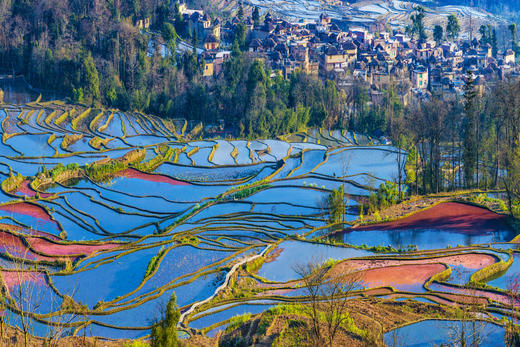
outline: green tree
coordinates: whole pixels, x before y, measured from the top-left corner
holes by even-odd
[[[498,44],[496,32],[496,29],[490,25],[488,25],[489,41],[492,47],[492,53],[494,57],[496,57],[498,50]]]
[[[234,35],[235,40],[238,44],[242,52],[246,49],[247,28],[247,27],[244,23],[240,23],[236,26],[235,30]]]
[[[81,88],[76,88],[78,89],[73,89],[73,94],[72,98],[73,102],[78,103],[83,103],[84,101],[84,96],[83,89]]]
[[[513,51],[517,52],[517,25],[514,23],[510,24],[508,27],[509,31],[510,29],[511,37],[511,44]]]
[[[452,40],[458,39],[457,38],[460,32],[460,25],[457,16],[454,14],[450,14],[448,18],[448,20],[446,28],[447,37]]]
[[[255,26],[259,26],[260,24],[260,15],[258,6],[255,6],[253,11],[252,14],[252,18],[255,24]]]
[[[481,35],[480,43],[482,44],[486,44],[489,43],[489,38],[488,27],[485,25],[481,25],[479,29],[479,32]]]
[[[439,25],[435,25],[433,33],[433,37],[436,42],[438,45],[442,42],[444,33],[443,27]]]
[[[238,11],[237,9],[237,15],[238,19],[242,22],[244,19],[244,13],[243,4],[241,0],[239,3]]]
[[[332,223],[340,223],[344,222],[345,206],[346,208],[344,197],[344,188],[343,184],[336,189],[331,191],[328,197],[327,204],[328,209],[329,213],[329,221],[332,225]]]
[[[177,334],[177,327],[180,317],[180,312],[177,306],[175,294],[172,292],[171,298],[167,304],[166,308],[162,315],[161,320],[152,325],[151,332],[151,347],[176,347],[181,345]]]
[[[161,33],[163,38],[165,42],[171,42],[169,41],[174,40],[177,38],[177,34],[175,28],[172,24],[168,23],[164,23]]]
[[[423,7],[421,6],[417,6],[413,15],[411,15],[412,25],[412,33],[417,34],[420,42],[426,40],[427,36],[425,30],[423,21],[425,17],[425,11]]]
[[[466,185],[468,188],[473,185],[474,179],[477,156],[477,141],[476,130],[477,94],[475,89],[473,73],[468,70],[467,79],[464,88],[464,109],[466,121],[463,154],[464,174]]]
[[[179,3],[177,2],[175,3],[174,14],[174,24],[176,32],[182,35],[187,33],[186,32],[186,27],[184,19],[181,13],[180,14]]]
[[[94,61],[90,53],[83,58],[82,62],[82,66],[83,74],[82,79],[83,91],[88,99],[89,98],[93,102],[99,99],[100,95],[99,78],[98,71],[94,63]]]

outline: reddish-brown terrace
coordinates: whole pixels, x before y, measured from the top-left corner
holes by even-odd
[[[483,233],[511,229],[507,223],[507,216],[497,214],[487,209],[461,203],[447,202],[435,206],[419,212],[407,217],[393,221],[377,224],[354,227],[355,230],[392,230],[415,229],[434,229],[453,230],[470,233],[476,232]]]
[[[128,168],[116,174],[119,176],[129,178],[135,178],[147,181],[158,183],[167,183],[173,185],[190,185],[187,182],[179,181],[164,175],[154,174],[150,174],[146,173],[130,168]]]

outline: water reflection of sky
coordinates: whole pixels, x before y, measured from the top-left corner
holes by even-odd
[[[480,336],[479,347],[492,347],[505,346],[504,337],[505,335],[503,327],[490,323],[477,321],[474,325],[470,322],[431,320],[427,320],[421,322],[405,326],[385,334],[384,341],[389,347],[400,346],[418,347],[421,346],[437,346],[442,344],[446,344],[451,346],[453,342],[459,340],[462,331],[463,323],[467,334],[466,339],[466,345],[472,345],[471,336]]]
[[[504,273],[497,274],[497,278],[492,280],[487,283],[490,286],[499,288],[505,290],[516,280],[520,280],[519,275],[520,277],[520,254],[514,252],[513,257],[513,263],[509,269]]]
[[[475,233],[463,233],[450,230],[426,229],[413,229],[411,230],[395,230],[347,231],[344,235],[344,242],[355,245],[382,246],[390,245],[395,248],[405,248],[409,245],[416,245],[420,250],[431,249],[437,249],[449,247],[455,247],[459,245],[465,246],[477,244],[483,244],[493,242],[509,242],[515,235],[513,231],[506,230],[479,234]]]

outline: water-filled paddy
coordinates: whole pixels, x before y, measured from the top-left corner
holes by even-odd
[[[7,133],[21,132],[0,145],[0,179],[7,180],[11,172],[22,174],[22,183],[14,190],[0,192],[2,227],[1,265],[4,271],[18,269],[6,254],[31,260],[37,287],[46,292],[41,310],[49,313],[64,295],[71,295],[76,304],[86,305],[90,311],[75,320],[91,320],[85,331],[104,337],[133,338],[147,335],[152,321],[173,291],[183,311],[213,295],[233,267],[241,271],[248,267],[234,265],[258,255],[270,245],[267,262],[259,264],[258,275],[281,286],[298,277],[293,266],[310,261],[334,263],[347,258],[361,258],[357,265],[368,258],[406,256],[301,241],[329,232],[327,198],[331,190],[345,184],[346,222],[358,217],[358,199],[370,194],[369,186],[377,187],[383,180],[396,178],[396,151],[388,146],[371,146],[379,141],[358,134],[312,130],[310,135],[301,133],[288,136],[293,142],[269,139],[251,140],[183,140],[172,133],[181,133],[182,124],[171,131],[162,120],[139,114],[102,113],[93,124],[90,116],[84,123],[72,124],[69,117],[56,122],[65,107],[49,118],[50,111],[28,113],[15,105],[4,123]],[[405,247],[412,243],[420,249],[441,249],[451,246],[510,241],[515,234],[487,214],[476,227],[452,216],[454,226],[415,218],[415,224],[400,224],[400,228],[390,228],[386,225],[348,230],[334,239],[357,245]],[[444,269],[443,259],[414,265],[394,260],[392,272],[372,259],[372,267],[366,267],[365,287],[393,286],[396,291],[410,291],[427,295],[424,283],[433,275]],[[81,176],[34,187],[30,184],[38,173],[46,172],[58,164],[84,164],[124,161],[123,155],[142,148],[143,158],[102,179]],[[260,313],[279,302],[245,295],[232,304],[209,305],[188,317],[190,328],[204,329],[242,313]],[[464,285],[471,274],[492,262],[461,264],[445,260],[455,271],[447,282]],[[493,279],[488,284],[503,289],[508,276],[517,273],[517,258],[504,277]],[[298,300],[306,292],[301,288],[279,292],[282,297]],[[435,281],[430,289],[455,296],[453,287]],[[62,141],[71,134],[84,135],[78,141],[62,148]],[[163,162],[154,162],[166,146],[171,148]],[[3,275],[8,288],[17,284],[13,275]],[[35,333],[45,335],[46,325],[37,323]],[[28,120],[19,126],[15,118],[20,114]],[[496,254],[507,262],[508,253],[484,252]],[[92,142],[107,138],[97,149]],[[376,295],[401,295],[384,290]],[[9,309],[7,314],[16,325],[15,315]],[[184,137],[189,138],[190,129],[185,129]],[[511,247],[497,244],[495,249]]]
[[[504,337],[504,328],[491,323],[481,322],[472,323],[468,322],[436,320],[427,320],[421,322],[409,325],[390,332],[386,333],[384,339],[385,343],[389,346],[425,346],[449,344],[459,340],[463,330],[463,323],[466,332],[465,345],[471,345],[472,337],[478,335],[479,346],[490,347],[505,346]]]

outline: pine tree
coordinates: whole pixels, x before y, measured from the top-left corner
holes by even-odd
[[[252,14],[252,18],[254,22],[255,26],[259,26],[260,24],[260,15],[258,6],[255,6]]]
[[[244,11],[242,2],[240,2],[239,5],[237,13],[237,16],[240,21],[243,21],[244,17]]]
[[[477,102],[477,96],[474,84],[475,83],[473,73],[469,70],[468,73],[467,80],[464,87],[464,108],[466,120],[466,128],[464,140],[463,157],[464,171],[465,181],[468,188],[473,185],[476,164],[477,152],[476,120]]]
[[[513,24],[510,24],[508,28],[509,28],[511,35],[511,40],[512,50],[515,51],[517,50],[517,26],[515,23],[511,23]]]
[[[434,30],[433,35],[434,39],[438,45],[442,42],[444,33],[443,34],[443,30],[442,26],[438,25],[437,24],[434,28]]]

